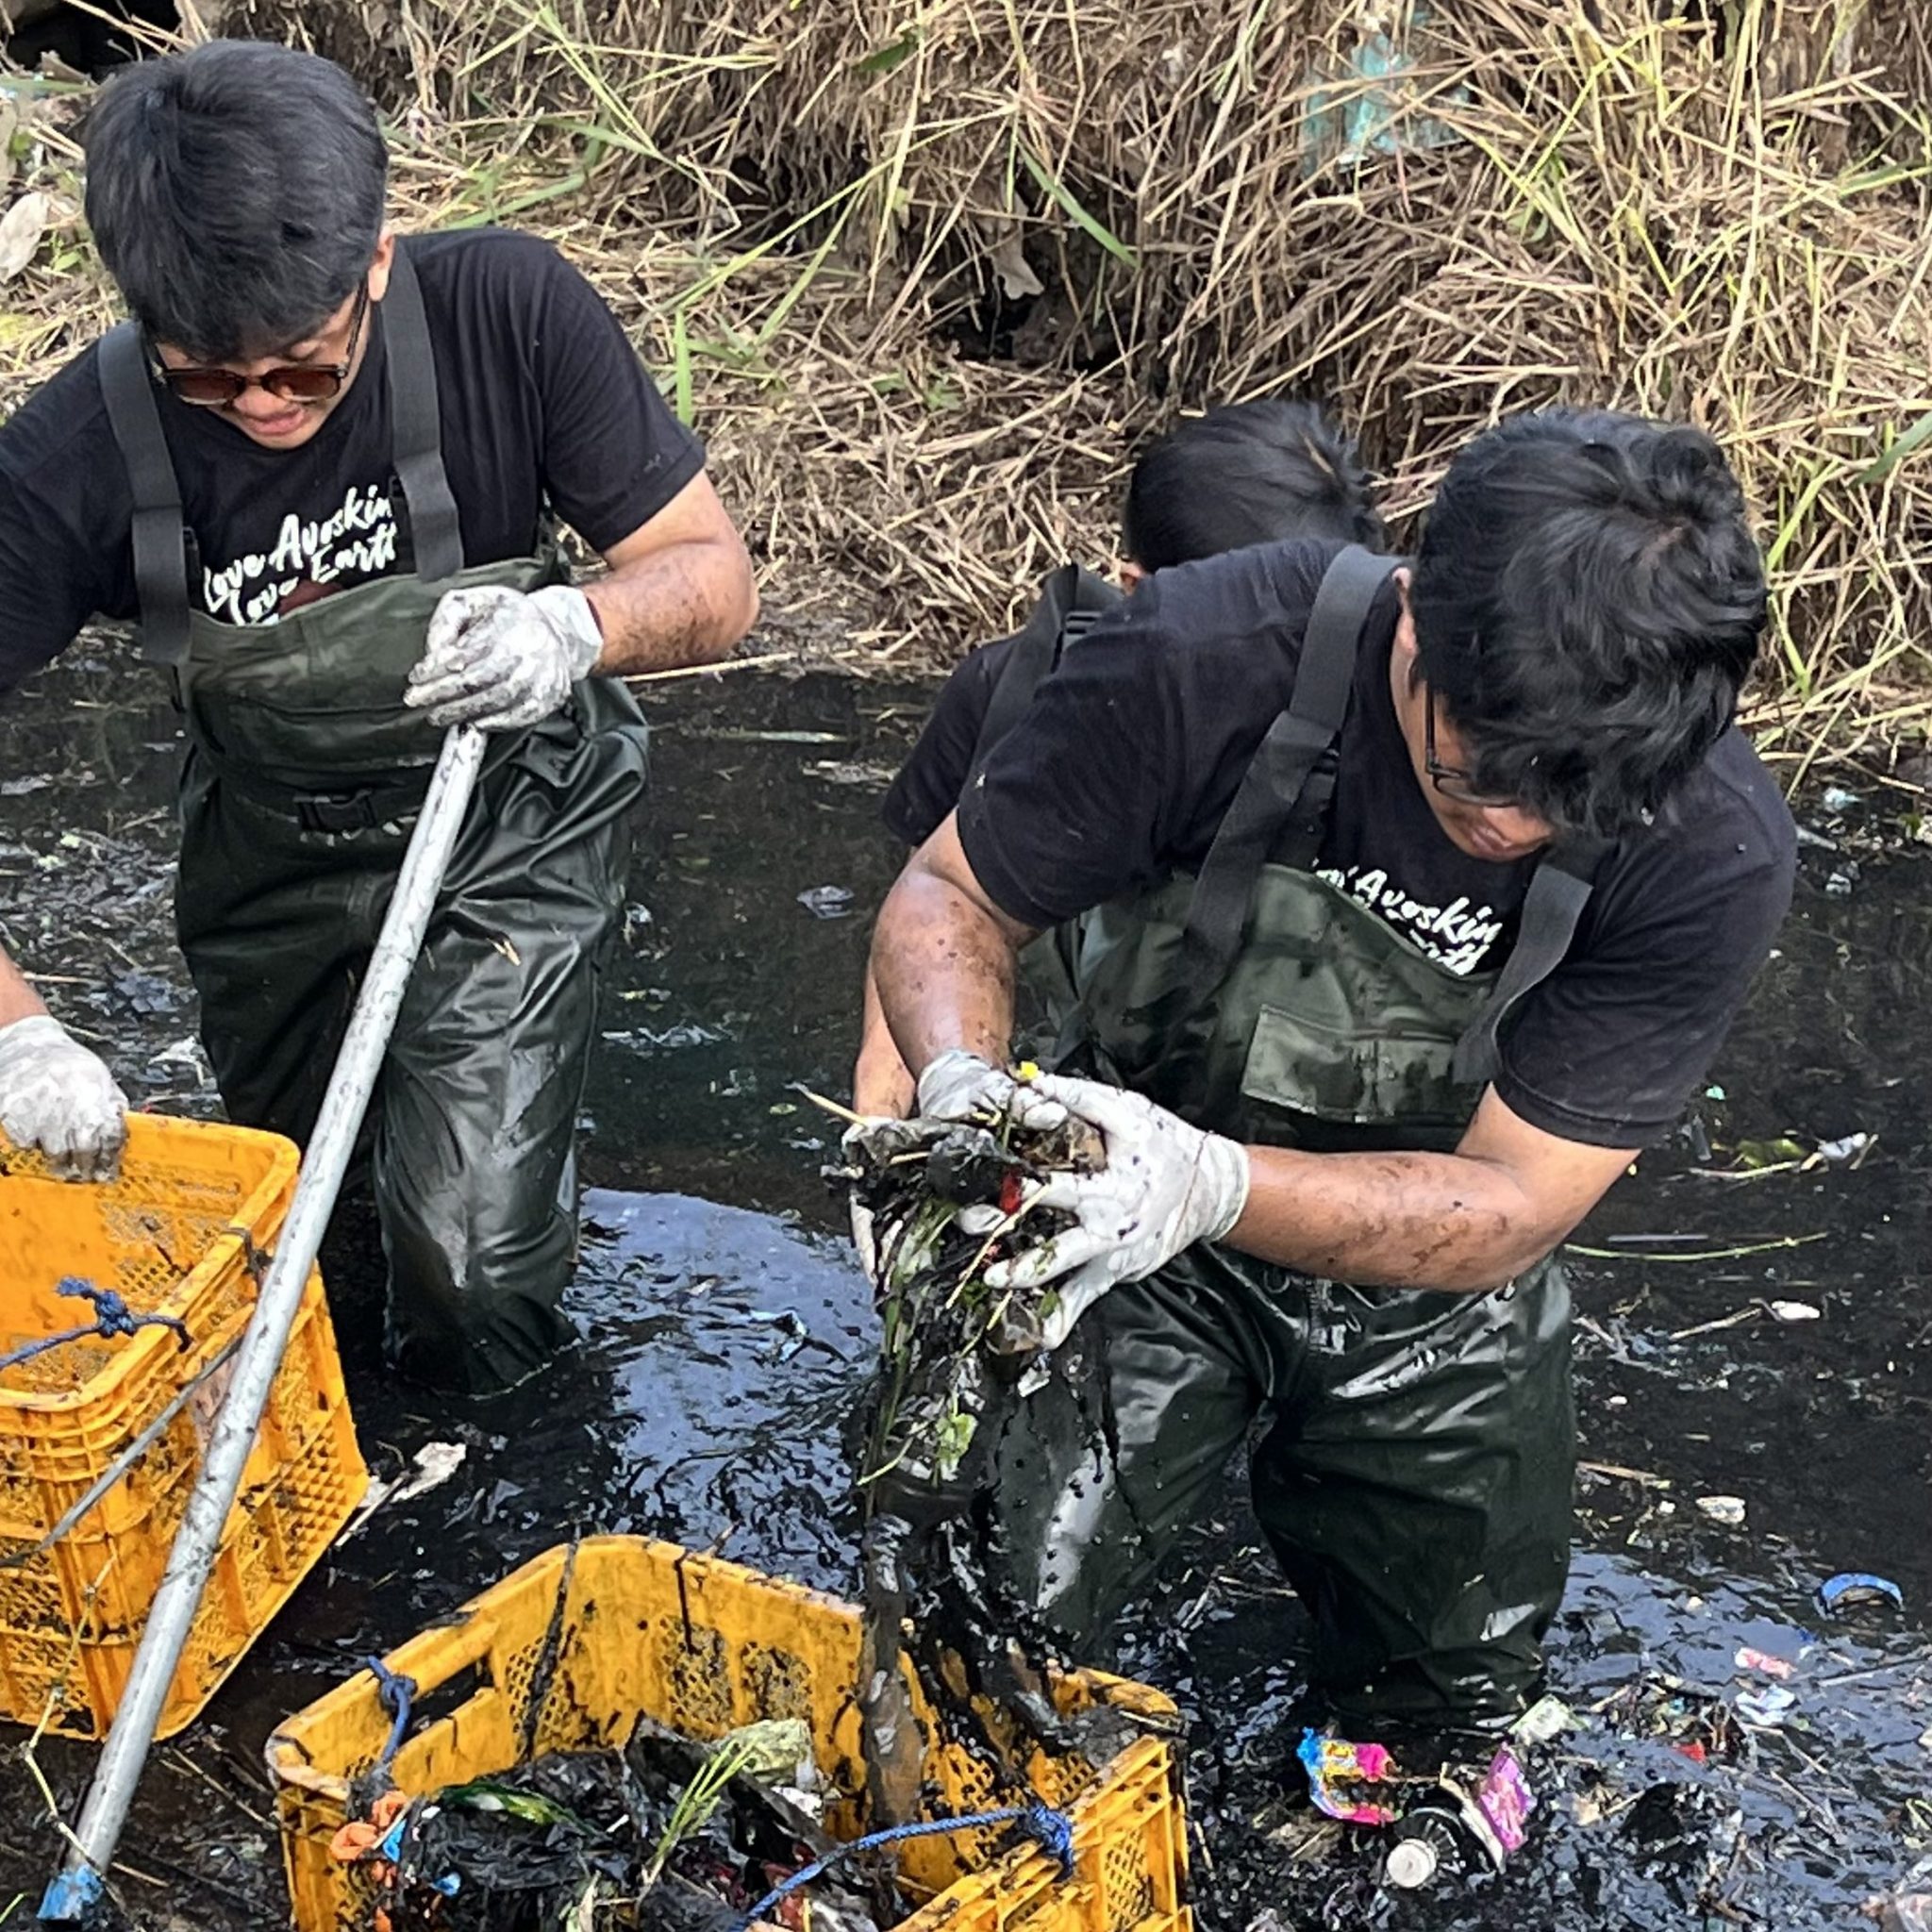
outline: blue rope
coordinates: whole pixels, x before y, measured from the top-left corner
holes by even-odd
[[[90,1337],[131,1336],[146,1326],[166,1326],[175,1332],[182,1350],[190,1345],[189,1330],[179,1317],[157,1313],[133,1314],[119,1291],[100,1288],[79,1277],[68,1276],[57,1285],[61,1295],[87,1300],[95,1309],[95,1320],[91,1324],[32,1341],[0,1357],[0,1372],[5,1372],[64,1344]]]
[[[364,1665],[375,1678],[381,1706],[392,1716],[391,1729],[382,1751],[372,1769],[371,1776],[386,1785],[390,1782],[391,1770],[407,1733],[419,1686],[412,1677],[391,1672],[380,1658],[371,1657],[364,1659]]]
[[[1066,1814],[1037,1800],[1024,1807],[1000,1809],[958,1818],[924,1821],[882,1830],[840,1846],[792,1874],[754,1906],[733,1930],[746,1932],[790,1896],[849,1857],[902,1841],[1017,1823],[1059,1864],[1061,1879],[1071,1878],[1074,1871],[1073,1823]]]

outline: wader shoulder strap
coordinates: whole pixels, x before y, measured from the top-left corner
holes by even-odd
[[[405,241],[394,251],[384,308],[394,468],[406,500],[418,576],[429,583],[455,576],[464,567],[459,521],[441,455],[439,397],[433,352],[417,276]]]
[[[1056,668],[1065,649],[1084,637],[1098,622],[1124,603],[1124,593],[1079,565],[1069,564],[1050,575],[1027,624],[1017,636],[996,684],[974,750],[972,768],[979,771],[995,745],[1012,729],[1030,705],[1041,682]]]
[[[190,594],[189,554],[178,484],[155,400],[153,383],[138,325],[126,321],[111,330],[98,344],[97,366],[109,422],[127,472],[133,500],[132,548],[143,658],[152,662],[178,666],[186,658],[189,643]]]
[[[1191,902],[1182,961],[1191,1010],[1218,988],[1240,950],[1257,878],[1291,818],[1299,826],[1297,865],[1312,864],[1334,786],[1332,752],[1347,712],[1362,631],[1377,592],[1401,559],[1352,545],[1338,554],[1325,571],[1308,617],[1290,705],[1263,738],[1201,868]]]
[[[1487,1084],[1498,1070],[1500,1025],[1520,999],[1557,969],[1572,944],[1581,915],[1592,892],[1597,873],[1609,848],[1609,841],[1575,840],[1553,851],[1537,866],[1524,900],[1517,940],[1482,1008],[1457,1043],[1452,1067],[1455,1079],[1472,1085]]]

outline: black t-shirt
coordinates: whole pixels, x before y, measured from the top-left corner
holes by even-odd
[[[1013,919],[1042,929],[1177,870],[1198,868],[1264,734],[1291,698],[1306,618],[1333,544],[1289,542],[1246,550],[1155,575],[1121,611],[1071,650],[958,802],[961,844],[986,892]],[[1523,1001],[1505,1035],[1496,1090],[1531,1124],[1567,1140],[1607,1146],[1647,1145],[1667,1134],[1700,1084],[1790,902],[1796,833],[1780,793],[1741,734],[1728,731],[1652,826],[1623,839],[1605,860],[1568,958]],[[1534,860],[1497,864],[1464,856],[1441,828],[1416,780],[1388,686],[1398,601],[1391,585],[1370,616],[1340,748],[1336,794],[1318,866],[1324,875],[1456,973],[1498,965],[1512,941]]]
[[[608,308],[547,242],[508,231],[475,230],[411,239],[437,368],[443,454],[469,565],[508,560],[530,553],[547,506],[595,549],[608,550],[660,510],[703,467],[703,449],[661,399]],[[396,512],[382,305],[370,310],[368,347],[352,387],[310,441],[292,451],[267,450],[212,412],[156,396],[201,564],[193,602],[225,622],[265,623],[323,593],[412,568]],[[58,372],[0,430],[0,693],[55,657],[92,615],[128,620],[137,614],[130,549],[131,494],[102,397],[92,346]]]
[[[975,748],[1002,675],[1021,639],[1015,636],[993,641],[976,649],[957,665],[942,687],[920,737],[889,790],[881,812],[889,832],[910,847],[922,845],[958,806],[971,773]]]

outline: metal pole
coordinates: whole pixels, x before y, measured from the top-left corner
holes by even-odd
[[[184,1646],[187,1641],[320,1244],[329,1220],[437,894],[478,775],[486,740],[477,728],[458,725],[445,740],[303,1161],[288,1217],[264,1278],[203,1464],[149,1613],[136,1658],[61,1872],[48,1886],[39,1915],[42,1924],[74,1923],[98,1900]]]

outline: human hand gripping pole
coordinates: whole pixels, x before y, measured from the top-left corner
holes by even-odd
[[[294,1194],[233,1365],[228,1389],[147,1620],[141,1643],[61,1872],[49,1885],[39,1912],[42,1924],[83,1921],[103,1893],[105,1880],[182,1650],[187,1641],[330,1214],[480,769],[486,742],[479,729],[458,726],[444,741],[303,1160]]]
[[[41,1150],[55,1177],[79,1181],[112,1180],[125,1141],[126,1099],[103,1062],[48,1014],[40,1012],[0,1026],[0,1135],[18,1147]]]
[[[1045,1207],[1073,1216],[1074,1226],[1031,1245],[986,1271],[989,1286],[1032,1288],[1055,1281],[1061,1283],[1061,1334],[1076,1313],[1115,1284],[1144,1278],[1198,1241],[1221,1239],[1232,1228],[1246,1208],[1250,1183],[1248,1151],[1236,1141],[1194,1127],[1142,1095],[1090,1080],[1041,1074],[1031,1091],[1102,1131],[1107,1164],[1094,1174],[1058,1174],[1029,1187],[1024,1212]],[[1015,1238],[1024,1241],[1024,1219]]]
[[[605,647],[601,625],[588,596],[574,586],[552,586],[529,593],[500,586],[477,586],[451,591],[439,601],[427,629],[424,654],[407,679],[405,703],[426,710],[432,723],[444,727],[469,724],[487,731],[506,731],[532,726],[562,707],[575,684],[591,671]]]

